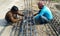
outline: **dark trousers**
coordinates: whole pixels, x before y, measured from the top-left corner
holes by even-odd
[[[45,24],[51,21],[46,18],[47,17],[42,16],[38,18],[35,18],[35,22],[38,24]]]

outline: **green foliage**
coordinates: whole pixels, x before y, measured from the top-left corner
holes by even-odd
[[[60,2],[60,0],[53,0],[51,1]]]

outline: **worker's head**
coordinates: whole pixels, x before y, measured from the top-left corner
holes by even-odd
[[[44,5],[42,4],[44,3],[40,2],[38,4],[38,8],[41,9],[42,9]]]
[[[18,7],[14,6],[13,6],[11,10],[13,13],[17,13],[18,11]]]

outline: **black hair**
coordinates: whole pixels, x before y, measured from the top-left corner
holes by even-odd
[[[18,11],[18,7],[14,6],[13,6],[11,10],[12,11]]]

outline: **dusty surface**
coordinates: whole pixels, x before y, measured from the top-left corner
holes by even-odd
[[[19,10],[23,10],[24,8],[24,3],[23,2],[25,1],[21,0],[0,0],[0,36],[14,36],[15,33],[15,36],[16,36],[15,32],[16,28],[14,26],[8,25],[10,26],[4,26],[7,25],[6,21],[4,19],[6,12],[10,10],[13,5],[14,5],[18,6]],[[47,36],[51,35],[51,32],[49,28],[48,27],[48,25],[36,25],[37,30],[38,34],[38,36]],[[33,2],[34,5],[32,5],[32,8],[36,10],[38,10],[37,3],[39,1],[35,0],[37,1]],[[54,2],[53,4],[55,4]],[[48,31],[46,30],[48,29]],[[15,24],[16,24],[16,23],[15,22]]]

